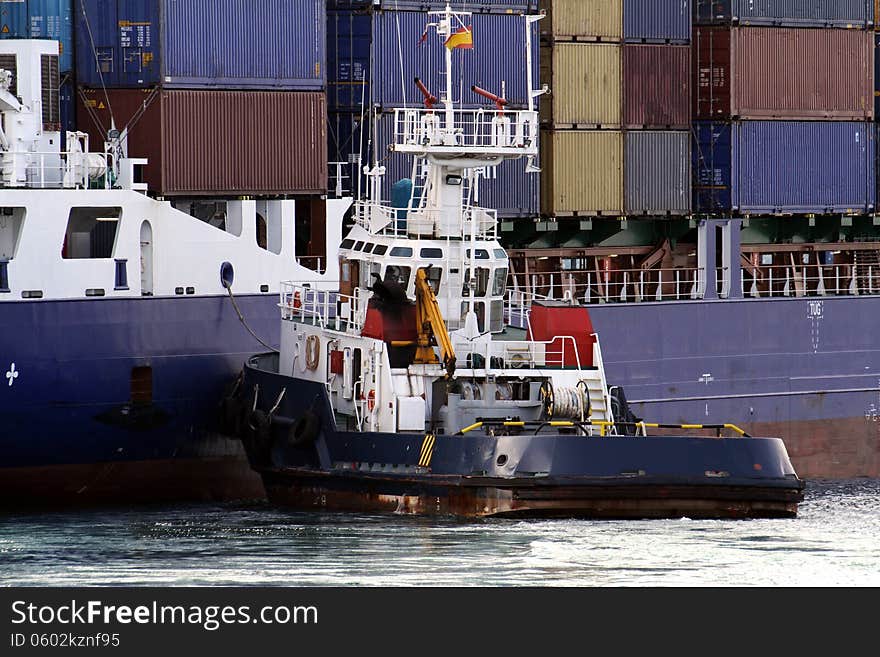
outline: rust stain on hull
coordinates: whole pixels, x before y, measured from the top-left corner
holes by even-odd
[[[272,503],[302,510],[317,510],[420,515],[448,515],[477,518],[484,517],[566,517],[603,519],[690,518],[711,519],[796,518],[798,503],[803,497],[799,492],[766,488],[746,492],[729,489],[719,489],[713,492],[682,486],[669,487],[663,486],[627,487],[627,490],[594,488],[577,491],[569,489],[556,496],[551,489],[537,495],[504,488],[488,487],[447,488],[434,494],[387,494],[372,490],[338,489],[330,485],[302,485],[266,480],[267,495]]]

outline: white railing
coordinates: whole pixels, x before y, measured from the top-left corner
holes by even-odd
[[[497,211],[468,205],[462,207],[461,217],[456,216],[449,225],[445,225],[448,215],[438,209],[401,209],[370,201],[360,201],[355,204],[355,223],[372,234],[399,237],[404,237],[408,235],[433,236],[438,234],[473,235],[480,239],[491,240],[497,239],[498,233]]]
[[[56,152],[27,152],[5,151],[0,156],[0,171],[3,171],[2,186],[41,189],[77,188],[86,189],[92,187],[109,188],[111,184],[108,174],[110,170],[110,156],[105,153],[84,153],[80,151]],[[92,173],[103,168],[103,176],[98,177],[99,183],[92,183]],[[23,173],[24,179],[18,179]]]
[[[343,295],[335,291],[316,290],[307,285],[293,282],[283,282],[281,285],[279,306],[282,320],[308,323],[326,329],[343,332],[360,334],[365,321],[368,297],[362,297],[358,288],[353,296]]]
[[[422,152],[427,145],[433,148],[447,148],[453,151],[464,149],[482,152],[496,151],[500,154],[506,151],[516,151],[521,155],[537,155],[538,133],[538,113],[533,111],[521,110],[503,112],[483,109],[452,111],[454,125],[450,128],[446,124],[446,112],[441,109],[395,109],[395,150],[402,152]]]
[[[529,274],[511,273],[508,280],[510,289],[505,308],[505,319],[510,325],[525,328],[524,318],[532,301],[541,299],[574,300],[584,304],[625,303],[695,300],[705,298],[705,283],[700,268],[677,268],[673,269],[625,269],[609,271],[569,270]],[[880,264],[849,264],[831,265],[797,264],[743,268],[741,282],[743,298],[822,297],[868,295],[880,295]],[[722,299],[730,297],[732,280],[727,268],[721,267],[716,272],[717,296]]]
[[[558,336],[548,341],[493,341],[473,344],[470,348],[456,343],[456,357],[457,369],[498,370],[558,368],[574,368],[580,372],[582,368],[576,342],[572,336]]]
[[[702,268],[676,268],[672,269],[621,269],[609,271],[571,270],[530,274],[510,274],[509,286],[525,295],[522,299],[544,299],[575,300],[583,304],[606,303],[623,303],[655,301],[700,299],[704,297],[704,278]],[[726,270],[722,268],[718,272],[719,293],[724,297],[729,286]]]
[[[801,264],[797,265],[761,266],[757,271],[757,276],[746,270],[743,274],[743,295],[750,298],[779,297],[874,295],[880,293],[880,265],[854,264],[830,265]]]

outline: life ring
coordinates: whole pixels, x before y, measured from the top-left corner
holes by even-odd
[[[367,396],[367,406],[368,410],[372,413],[375,407],[376,402],[375,397],[376,399],[375,390],[371,389]]]
[[[320,338],[316,335],[309,335],[306,340],[305,352],[306,362],[306,367],[310,370],[316,370],[319,364],[320,352]]]
[[[310,445],[317,438],[320,427],[320,419],[317,414],[310,410],[306,410],[293,424],[290,428],[287,435],[287,441],[290,446],[295,447],[304,447]]]

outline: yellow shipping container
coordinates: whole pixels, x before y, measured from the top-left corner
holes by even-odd
[[[623,154],[623,133],[619,131],[554,131],[544,130],[541,135],[541,145],[542,187],[541,192],[542,214],[553,217],[581,215],[622,215],[624,195]]]
[[[540,23],[541,34],[549,38],[566,40],[577,39],[599,39],[613,41],[621,41],[623,36],[623,0],[541,0],[540,7],[547,12],[547,18]]]
[[[600,126],[614,129],[622,126],[622,47],[614,44],[584,43],[557,43],[550,47],[546,47],[541,50],[542,82],[549,86],[551,93],[541,98],[541,120],[555,127],[573,127]]]

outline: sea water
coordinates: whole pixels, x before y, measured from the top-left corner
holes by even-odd
[[[266,503],[79,511],[0,515],[0,586],[144,585],[433,586],[715,586],[880,586],[880,479],[846,481],[810,481],[797,519],[777,520],[717,521],[681,519],[636,521],[532,520],[421,518],[403,516],[291,512]]]

